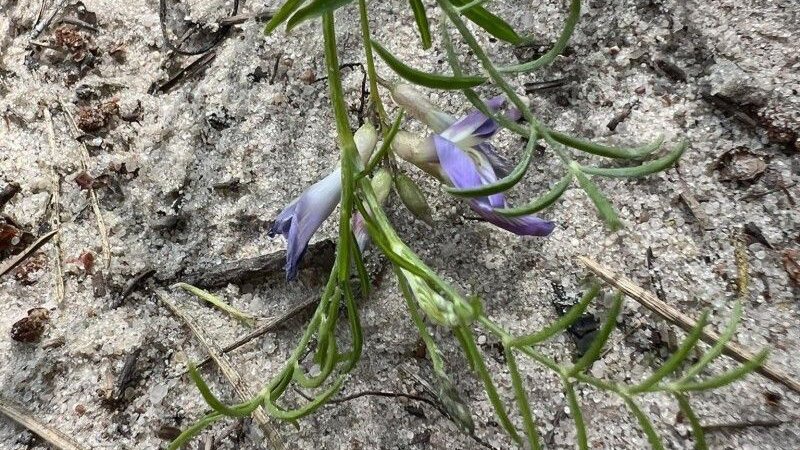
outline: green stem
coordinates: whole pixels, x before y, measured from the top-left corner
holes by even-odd
[[[366,4],[366,0],[359,0],[359,11],[361,32],[367,68],[367,73],[370,86],[370,97],[377,110],[380,118],[383,124],[389,124],[389,119],[381,100],[378,89],[378,78],[375,66],[372,48],[370,44],[371,40],[370,33],[368,16]]]

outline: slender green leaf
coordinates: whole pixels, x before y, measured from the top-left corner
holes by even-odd
[[[570,376],[583,371],[589,367],[599,356],[605,344],[615,327],[617,319],[622,308],[623,302],[623,297],[622,293],[618,293],[614,296],[612,305],[602,326],[598,331],[596,336],[585,353],[578,360],[569,371]]]
[[[602,193],[596,185],[584,174],[578,168],[572,172],[577,179],[581,187],[586,193],[592,201],[597,209],[599,214],[609,228],[613,231],[619,230],[622,226],[620,219],[609,201]]]
[[[264,405],[270,415],[279,419],[291,421],[296,420],[312,413],[321,406],[328,402],[329,399],[340,390],[347,374],[340,374],[331,386],[326,389],[311,401],[301,407],[290,410],[281,409],[270,397],[266,399]]]
[[[572,383],[566,380],[563,380],[566,395],[571,414],[576,427],[576,441],[580,450],[588,450],[587,429],[583,418],[581,409]]]
[[[352,0],[313,0],[309,5],[299,10],[290,17],[287,23],[287,32],[293,29],[302,22],[320,17],[324,14],[335,10],[352,2]]]
[[[452,195],[466,197],[472,197],[485,196],[506,191],[518,183],[527,171],[530,164],[537,139],[536,131],[532,128],[528,141],[521,160],[517,165],[508,175],[497,181],[474,188],[466,188],[462,189],[450,187],[445,187],[445,190]]]
[[[570,5],[569,12],[562,31],[552,49],[537,59],[526,63],[505,67],[499,68],[500,72],[526,72],[536,70],[552,63],[558,55],[562,53],[566,47],[580,17],[581,4],[581,0],[571,0]]]
[[[258,402],[251,402],[238,405],[231,407],[224,404],[213,394],[208,386],[198,372],[196,367],[193,363],[189,363],[188,368],[188,372],[190,377],[196,385],[201,394],[208,405],[217,412],[223,415],[233,417],[242,417],[247,416],[259,406]]]
[[[271,34],[276,28],[290,17],[306,0],[287,0],[275,13],[265,26],[265,34]]]
[[[394,138],[400,129],[400,127],[405,111],[401,109],[388,132],[384,137],[382,143],[377,152],[375,152],[364,170],[357,176],[356,181],[369,174],[373,171],[386,155],[390,149]]]
[[[346,308],[349,321],[352,344],[351,345],[353,349],[350,353],[348,362],[343,369],[345,373],[351,371],[360,359],[363,347],[363,331],[360,322],[357,304],[351,289],[349,282],[344,282],[343,286]],[[356,245],[355,253],[361,253]],[[366,269],[363,274],[366,276]]]
[[[675,384],[671,386],[670,390],[682,392],[689,391],[701,391],[718,388],[729,384],[742,378],[759,367],[766,359],[768,352],[764,349],[751,360],[737,367],[715,377],[700,381]]]
[[[664,450],[664,448],[660,438],[652,424],[647,416],[631,398],[626,396],[627,397],[623,397],[626,404],[639,423],[640,426],[645,433],[652,449],[655,450]]]
[[[675,383],[681,384],[690,380],[699,374],[710,363],[722,353],[727,343],[732,339],[740,321],[742,316],[742,303],[738,298],[734,305],[731,317],[725,329],[713,346],[701,356],[700,360],[686,371],[686,373]]]
[[[610,177],[630,178],[635,177],[640,177],[663,171],[675,164],[682,155],[689,144],[684,141],[666,155],[662,157],[637,166],[614,168],[602,168],[587,166],[581,166],[581,171],[588,174]]]
[[[641,383],[629,389],[629,392],[634,394],[646,391],[653,387],[665,377],[675,371],[678,367],[688,356],[690,351],[694,348],[702,334],[703,329],[707,323],[708,315],[706,311],[676,351],[666,360],[664,364]]]
[[[514,389],[516,402],[523,420],[523,424],[528,442],[528,448],[535,450],[540,449],[539,434],[535,425],[525,389],[513,352],[513,348],[507,345],[504,349],[507,364],[511,376],[513,389]]]
[[[207,427],[224,417],[224,416],[216,411],[205,416],[196,422],[190,427],[185,430],[176,438],[171,442],[167,448],[167,450],[177,450],[183,448],[187,443],[201,432]]]
[[[424,72],[408,66],[398,59],[376,41],[372,40],[371,43],[373,48],[386,63],[390,68],[403,78],[416,84],[427,87],[446,90],[456,90],[469,88],[478,86],[482,84],[487,80],[483,77],[477,76],[449,76]]]
[[[505,407],[497,392],[496,388],[475,343],[473,334],[465,325],[454,329],[455,334],[463,348],[469,361],[476,372],[483,382],[485,391],[489,399],[502,426],[510,436],[517,444],[521,444],[522,441],[515,427],[509,418]]]
[[[554,140],[569,147],[592,154],[609,158],[624,159],[640,159],[645,157],[659,148],[663,142],[663,136],[660,136],[652,142],[643,146],[634,148],[619,148],[595,143],[574,137],[564,133],[553,130],[548,130],[548,134]]]
[[[352,249],[351,250],[359,278],[362,295],[365,297],[369,294],[370,287],[369,276],[364,263],[361,251],[357,243],[357,239],[353,235],[351,242]]]
[[[572,173],[568,173],[555,185],[546,193],[540,197],[522,206],[506,208],[494,209],[497,213],[507,217],[516,217],[535,213],[544,209],[553,204],[556,200],[562,196],[571,183],[573,179]]]
[[[422,49],[429,49],[432,45],[431,37],[428,18],[422,0],[409,0],[422,41]]]
[[[678,402],[680,409],[685,417],[688,419],[692,429],[692,433],[695,441],[695,450],[706,450],[708,449],[703,428],[699,420],[689,402],[688,397],[684,394],[675,392],[674,395]]]
[[[251,327],[255,325],[256,320],[255,316],[241,311],[225,302],[220,298],[204,290],[182,282],[174,285],[190,293],[197,297],[210,303],[216,307]]]
[[[538,332],[525,336],[520,337],[513,340],[511,345],[515,347],[528,346],[535,345],[548,339],[573,324],[584,312],[592,300],[597,296],[600,291],[599,285],[593,284],[577,304],[572,307],[563,315],[557,320]]]
[[[468,19],[486,31],[491,35],[506,42],[516,45],[523,43],[524,39],[516,33],[516,31],[505,21],[487,10],[482,6],[474,6],[461,12]],[[452,0],[451,3],[457,7],[466,6],[471,0]]]

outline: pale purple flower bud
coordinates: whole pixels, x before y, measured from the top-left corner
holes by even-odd
[[[289,281],[296,278],[299,262],[306,250],[311,237],[335,208],[340,201],[342,188],[341,179],[341,168],[337,166],[331,173],[310,187],[297,198],[288,204],[275,220],[268,234],[271,238],[281,233],[287,241],[286,277]],[[354,138],[362,163],[367,162],[377,142],[377,132],[371,124],[365,124],[355,133]]]

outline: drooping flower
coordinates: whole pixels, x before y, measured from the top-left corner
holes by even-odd
[[[310,187],[298,197],[288,204],[275,220],[268,234],[271,238],[280,233],[287,241],[287,252],[285,269],[287,281],[296,279],[299,262],[306,250],[311,237],[335,208],[340,201],[342,188],[341,179],[341,169],[338,165],[331,173]],[[371,124],[366,123],[353,135],[362,163],[366,164],[377,142],[377,132]]]
[[[395,153],[446,183],[460,189],[475,188],[497,182],[498,176],[505,176],[509,171],[507,161],[498,154],[489,140],[500,129],[496,122],[477,110],[470,111],[466,116],[457,120],[438,110],[411,86],[399,85],[394,87],[392,94],[396,102],[407,109],[411,115],[425,122],[436,132],[432,135],[422,139],[406,132],[399,132],[393,144]],[[544,220],[534,215],[507,217],[497,213],[496,209],[508,207],[504,193],[497,193],[487,196],[471,198],[469,202],[471,209],[488,222],[518,235],[548,236],[556,226],[552,221]],[[494,97],[486,102],[486,106],[493,112],[499,111],[505,104],[503,97]],[[512,109],[504,113],[512,120],[519,119],[519,111]]]

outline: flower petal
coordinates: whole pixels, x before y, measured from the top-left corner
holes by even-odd
[[[521,216],[517,217],[506,217],[497,213],[486,203],[474,199],[470,201],[470,208],[483,218],[494,225],[518,235],[535,236],[547,236],[555,229],[555,222],[542,219],[534,215]]]
[[[494,121],[476,109],[473,109],[465,116],[454,123],[440,134],[445,138],[464,146],[469,147],[476,145],[482,141],[489,138],[497,132],[498,126]],[[486,103],[487,107],[492,111],[496,111],[504,105],[505,99],[501,96],[490,98]]]
[[[341,192],[341,170],[337,168],[327,176],[310,187],[294,202],[281,213],[273,226],[272,232],[280,232],[287,238],[287,248],[286,271],[287,281],[296,278],[299,263],[305,251],[312,236],[334,209],[340,200]],[[287,213],[291,209],[291,213]]]
[[[489,162],[498,176],[504,177],[510,173],[512,169],[509,161],[503,156],[499,154],[491,143],[487,142],[482,143],[473,147],[478,151],[483,154]]]
[[[483,183],[479,172],[473,159],[453,142],[439,135],[433,135],[432,137],[437,153],[440,165],[454,187],[459,188],[471,188],[481,186]]]

